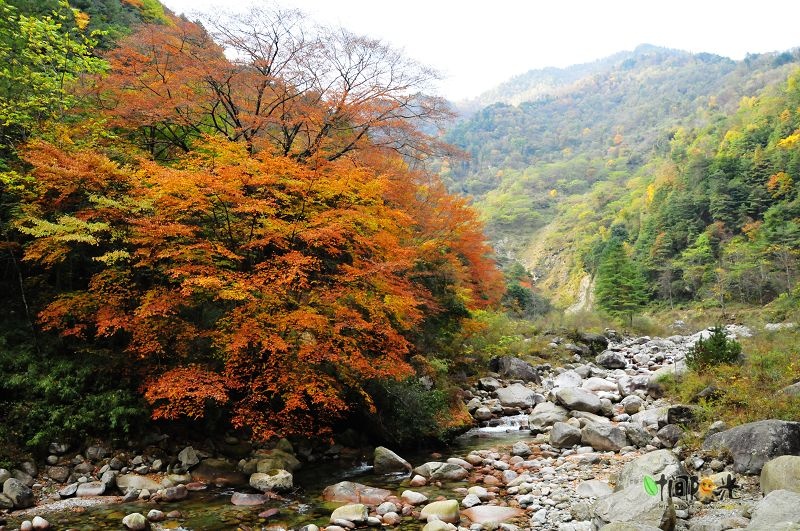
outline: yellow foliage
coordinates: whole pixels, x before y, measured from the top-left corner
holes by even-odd
[[[790,149],[796,147],[800,141],[800,131],[797,131],[785,138],[779,141],[777,145],[782,148],[786,149]]]

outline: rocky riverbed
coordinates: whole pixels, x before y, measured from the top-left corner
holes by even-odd
[[[527,529],[564,531],[681,529],[711,531],[739,528],[771,530],[800,528],[800,423],[767,420],[729,429],[719,422],[712,425],[699,452],[690,452],[680,442],[685,433],[694,429],[692,405],[670,404],[662,398],[661,377],[686,372],[686,351],[709,331],[663,338],[622,338],[609,329],[604,335],[583,334],[569,340],[553,336],[551,348],[572,353],[572,362],[563,367],[533,366],[518,358],[493,359],[488,374],[463,391],[466,405],[479,427],[464,435],[449,454],[400,456],[387,448],[376,448],[367,466],[349,469],[348,477],[337,477],[334,463],[358,459],[358,451],[336,446],[318,456],[283,441],[270,448],[256,448],[232,438],[208,450],[186,447],[172,455],[156,444],[142,453],[114,452],[98,445],[77,453],[54,443],[46,466],[25,462],[13,471],[0,470],[3,486],[0,507],[13,510],[7,518],[6,529],[98,529],[290,529],[339,531],[362,527],[437,530]],[[747,328],[731,326],[726,331],[731,336],[751,334]]]

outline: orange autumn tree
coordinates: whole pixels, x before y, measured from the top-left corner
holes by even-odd
[[[45,327],[94,344],[123,345],[142,373],[152,375],[143,388],[157,418],[200,417],[209,400],[229,409],[234,426],[250,428],[257,437],[268,438],[276,433],[323,432],[356,405],[371,405],[363,383],[382,378],[402,378],[413,373],[406,360],[415,347],[410,340],[415,328],[442,306],[419,278],[419,264],[431,261],[430,254],[451,255],[449,268],[439,270],[468,305],[487,298],[470,281],[466,270],[490,269],[485,255],[478,264],[470,262],[468,248],[479,243],[473,217],[460,201],[427,198],[446,212],[434,225],[422,215],[421,203],[409,205],[397,188],[418,188],[417,201],[426,194],[411,178],[404,180],[351,159],[304,164],[263,152],[251,157],[246,145],[208,136],[202,147],[172,169],[144,160],[125,168],[91,152],[66,153],[46,143],[32,143],[25,152],[35,178],[25,215],[18,220],[19,228],[34,237],[25,258],[53,272],[63,267],[83,271],[72,290],[65,290],[40,313]]]
[[[443,147],[421,124],[434,124],[448,115],[440,100],[419,93],[432,74],[381,43],[342,31],[304,29],[299,13],[256,11],[244,18],[208,22],[212,33],[184,20],[171,17],[169,24],[143,26],[108,55],[111,71],[93,90],[107,120],[130,140],[105,148],[88,149],[86,139],[61,147],[34,141],[22,151],[31,172],[17,183],[25,192],[16,227],[29,236],[25,258],[52,287],[52,295],[39,315],[44,328],[61,333],[68,349],[105,356],[123,354],[142,379],[142,395],[152,404],[155,419],[201,418],[213,405],[226,413],[234,426],[250,429],[257,439],[296,433],[324,433],[352,412],[373,406],[369,383],[413,375],[408,359],[424,351],[430,330],[455,326],[473,309],[494,303],[500,294],[500,280],[475,215],[464,200],[449,195],[436,177],[410,165]]]
[[[225,16],[203,20],[208,31],[184,19],[174,18],[170,24],[143,25],[107,55],[112,74],[99,80],[96,93],[112,124],[135,134],[137,143],[155,155],[165,157],[172,150],[188,151],[201,133],[216,132],[231,140],[245,142],[250,152],[265,151],[302,160],[320,156],[330,161],[365,148],[381,148],[419,159],[449,149],[433,135],[451,115],[444,99],[424,93],[436,78],[435,72],[407,58],[384,43],[339,29],[311,27],[299,11],[256,7],[246,14]]]

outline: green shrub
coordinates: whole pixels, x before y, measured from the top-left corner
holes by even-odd
[[[440,440],[446,436],[447,416],[450,406],[447,393],[438,389],[428,389],[416,378],[410,378],[404,381],[384,380],[371,382],[368,386],[368,391],[373,398],[376,412],[367,416],[370,435],[382,441],[390,441],[399,447],[408,447],[419,446],[427,442]]]
[[[90,438],[106,438],[134,434],[148,421],[148,410],[136,392],[136,378],[126,373],[117,355],[110,353],[62,353],[48,345],[43,345],[40,354],[19,325],[16,331],[5,329],[0,331],[0,444],[0,459],[11,457],[10,453],[42,452],[51,441],[67,441],[79,444]]]
[[[694,370],[714,365],[739,363],[742,359],[741,354],[742,349],[740,344],[734,339],[727,338],[724,330],[720,325],[713,327],[711,336],[706,339],[700,339],[687,353],[686,357],[687,365]]]

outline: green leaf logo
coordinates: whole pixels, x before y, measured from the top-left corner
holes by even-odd
[[[654,479],[650,476],[647,475],[643,477],[644,488],[648,495],[652,496],[656,496],[658,493],[658,485]]]

